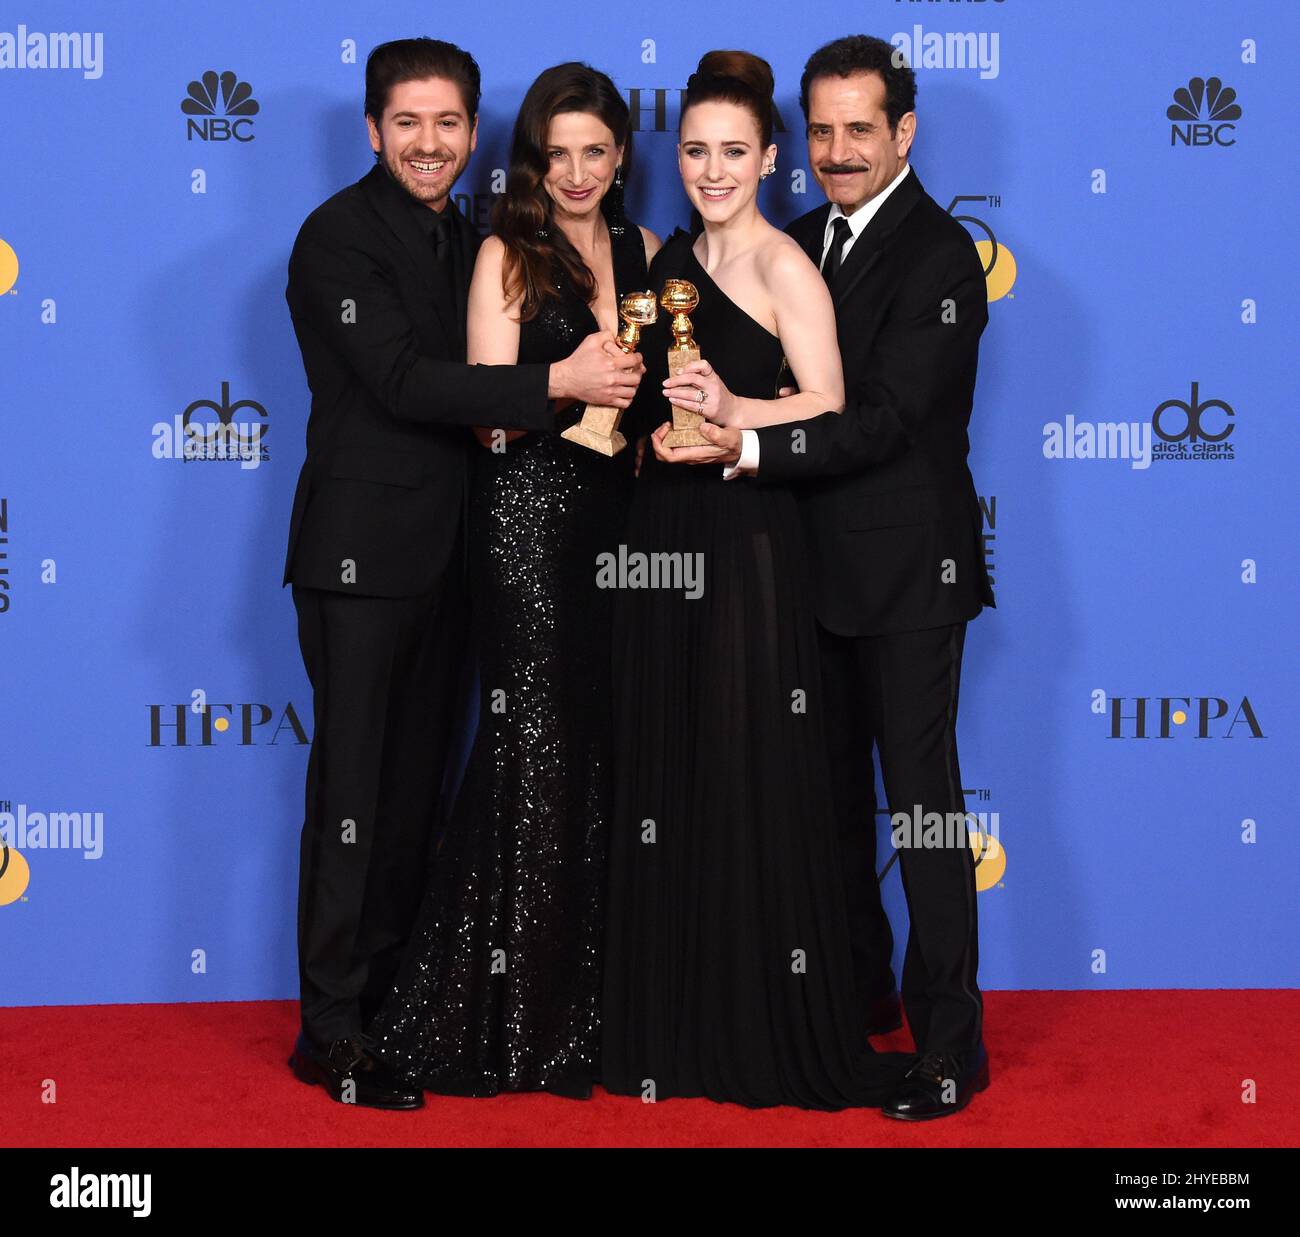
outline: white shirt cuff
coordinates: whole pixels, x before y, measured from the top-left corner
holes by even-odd
[[[729,480],[737,476],[752,476],[756,474],[759,463],[759,439],[756,431],[751,429],[741,429],[742,440],[740,457],[734,465],[724,467],[723,480]]]

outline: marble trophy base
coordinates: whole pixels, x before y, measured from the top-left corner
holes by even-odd
[[[664,445],[669,448],[710,445],[707,439],[698,431],[698,427],[705,419],[702,413],[691,411],[672,405],[672,417],[673,429],[664,437]],[[668,370],[670,378],[678,376],[686,366],[700,359],[699,346],[692,345],[670,348],[668,352]]]
[[[588,405],[580,421],[562,433],[562,438],[607,456],[613,456],[626,447],[626,439],[617,429],[623,410],[611,407]]]

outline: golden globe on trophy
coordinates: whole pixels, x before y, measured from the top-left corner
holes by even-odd
[[[667,352],[669,377],[678,377],[687,365],[700,359],[700,351],[692,336],[692,326],[688,315],[699,303],[698,289],[688,280],[673,278],[665,282],[660,302],[665,312],[672,314],[673,343]],[[673,429],[664,437],[664,445],[671,448],[690,446],[710,445],[698,428],[705,418],[701,412],[687,410],[672,404]]]
[[[562,433],[563,438],[608,456],[612,456],[626,447],[626,437],[617,431],[624,409],[588,404],[580,420]],[[625,354],[636,350],[639,341],[641,328],[657,321],[657,303],[653,290],[626,293],[620,300],[619,311],[623,324],[616,337],[616,342]]]

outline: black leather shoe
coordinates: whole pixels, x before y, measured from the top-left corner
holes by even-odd
[[[310,1085],[321,1085],[336,1102],[393,1110],[420,1109],[424,1103],[422,1091],[405,1084],[370,1053],[367,1041],[360,1035],[333,1041],[328,1047],[316,1043],[304,1033],[300,1033],[288,1063],[298,1079]]]
[[[884,1035],[900,1029],[902,1025],[902,1007],[900,997],[897,991],[892,991],[886,995],[875,999],[870,1002],[867,1009],[866,1032],[868,1036]]]
[[[989,1084],[989,1065],[986,1051],[982,1043],[976,1049],[963,1054],[941,1053],[923,1053],[908,1071],[897,1094],[881,1108],[885,1115],[902,1120],[916,1121],[933,1119],[951,1115],[968,1105],[976,1092],[984,1090]]]

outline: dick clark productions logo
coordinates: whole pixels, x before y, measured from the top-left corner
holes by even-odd
[[[253,140],[253,118],[260,110],[260,105],[252,96],[252,88],[248,83],[239,81],[236,74],[230,71],[219,73],[209,69],[200,79],[189,83],[186,97],[181,101],[180,108],[187,117],[187,140],[228,141],[248,142]]]
[[[1219,399],[1201,400],[1198,382],[1192,381],[1189,401],[1170,399],[1159,405],[1153,412],[1151,424],[1158,442],[1153,444],[1153,455],[1159,459],[1233,460],[1234,445],[1226,441],[1233,432],[1235,411],[1226,401]],[[1208,418],[1203,414],[1215,409],[1217,414]]]

